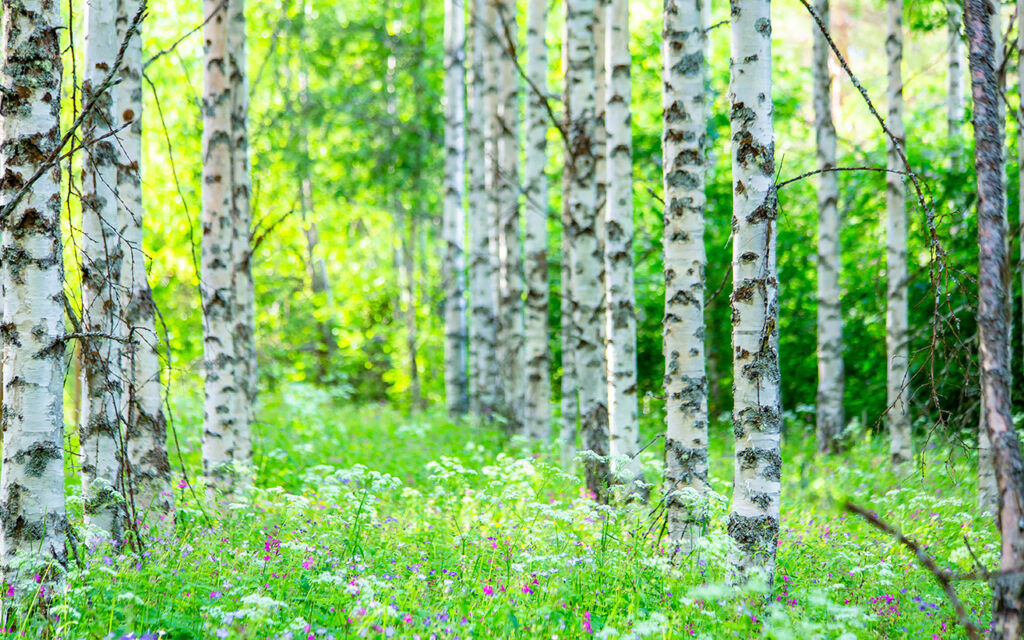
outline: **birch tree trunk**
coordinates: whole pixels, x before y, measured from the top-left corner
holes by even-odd
[[[639,446],[636,358],[636,323],[633,278],[633,221],[630,52],[629,47],[629,0],[611,0],[606,7],[606,58],[605,67],[607,90],[605,113],[608,159],[605,241],[605,269],[608,283],[607,304],[607,345],[610,452],[618,480],[627,484],[630,491],[638,491],[636,483],[642,480],[642,469],[638,458]]]
[[[155,523],[170,512],[172,500],[170,466],[166,445],[167,426],[163,410],[159,340],[156,330],[156,309],[147,277],[142,225],[144,213],[141,188],[142,47],[140,34],[136,31],[128,40],[119,74],[117,97],[119,120],[117,179],[119,215],[126,255],[122,271],[121,301],[128,340],[123,359],[128,387],[124,404],[126,408],[126,443],[133,517],[144,517]],[[117,18],[117,42],[124,42],[133,19],[141,5],[140,0],[119,0]]]
[[[524,244],[526,288],[525,343],[526,388],[524,414],[524,430],[529,437],[546,442],[549,438],[551,429],[550,393],[550,359],[548,317],[549,293],[547,249],[548,200],[548,178],[546,173],[548,116],[545,105],[548,83],[546,30],[547,22],[547,0],[530,0],[528,10],[527,55],[528,98],[526,104],[526,139],[524,185],[526,195]]]
[[[990,515],[996,515],[998,511],[998,488],[991,441],[986,426],[987,407],[985,393],[980,396],[978,461],[979,509]],[[1003,38],[1000,11],[1001,4],[996,0],[988,0],[990,9],[989,26],[993,43],[993,67],[995,75],[996,91],[1001,93],[1005,87],[1005,78],[1000,72],[1003,68]],[[995,124],[1001,145],[1005,145],[1005,107],[1002,99],[997,99],[995,105],[997,120]],[[1007,180],[1005,161],[1001,166],[1003,210],[1006,208],[1006,198],[1005,187]]]
[[[992,629],[989,637],[995,640],[1007,640],[1024,636],[1024,495],[1024,472],[1018,439],[1011,414],[1011,398],[1009,346],[1011,309],[1009,239],[1004,176],[1005,172],[1000,89],[997,81],[998,57],[994,50],[1000,45],[990,25],[994,7],[986,0],[966,0],[965,19],[970,52],[975,140],[975,159],[978,194],[979,278],[979,302],[978,321],[980,337],[981,390],[984,410],[983,422],[990,441],[998,485],[998,524],[1001,535],[1000,572],[990,579],[994,589]]]
[[[572,158],[567,146],[564,150],[562,178],[560,284],[561,359],[562,372],[561,381],[561,428],[560,439],[562,450],[562,462],[564,467],[571,468],[576,452],[576,441],[579,418],[579,402],[577,373],[575,353],[575,338],[576,328],[573,309],[574,292],[572,278],[572,242],[571,235],[572,219],[570,205],[573,178],[565,165]],[[563,80],[564,127],[568,131],[571,127],[571,115],[568,109],[570,85],[568,79],[569,36],[568,31],[568,6],[564,4],[566,13],[562,33],[562,55],[561,68]]]
[[[470,372],[470,410],[475,416],[490,420],[495,403],[497,369],[495,355],[496,342],[494,289],[492,288],[493,266],[490,245],[490,208],[487,187],[487,167],[489,162],[486,152],[485,131],[487,119],[486,81],[484,75],[486,56],[487,26],[486,17],[489,0],[473,0],[470,10],[471,60],[470,105],[467,132],[467,158],[469,166],[470,257],[469,262],[470,310],[469,342]]]
[[[690,488],[703,498],[708,490],[708,422],[704,311],[706,254],[704,245],[706,158],[705,52],[707,36],[702,21],[703,7],[709,0],[665,0],[663,7],[662,74],[664,200],[665,204],[663,234],[665,289],[665,314],[663,322],[664,387],[666,399],[665,490],[669,539],[688,551],[700,537],[702,525],[707,521],[707,509],[687,498],[684,491]]]
[[[512,0],[497,0],[496,6],[500,38],[499,87],[498,172],[497,191],[499,218],[498,223],[500,299],[499,304],[500,352],[502,356],[501,372],[504,390],[504,411],[510,433],[522,433],[525,397],[523,270],[522,246],[520,236],[519,194],[520,190],[518,166],[519,150],[518,76],[515,57],[518,50],[518,25],[516,17],[516,2]]]
[[[843,405],[844,381],[842,322],[839,278],[841,263],[839,236],[840,223],[837,205],[839,193],[837,175],[833,170],[836,165],[836,135],[831,112],[831,79],[828,65],[829,47],[822,33],[815,25],[813,29],[813,93],[817,150],[817,166],[821,171],[817,193],[818,215],[818,303],[817,320],[818,380],[816,418],[818,452],[839,453],[845,421]],[[829,25],[829,0],[816,0],[816,11],[825,24]]]
[[[1020,259],[1020,264],[1024,265],[1024,191],[1019,189],[1018,212]],[[1017,43],[1018,55],[1018,86],[1019,98],[1024,98],[1024,64],[1020,64],[1020,53],[1024,51],[1024,30],[1018,27],[1018,39]],[[1018,142],[1018,185],[1024,184],[1024,146]],[[1021,285],[1022,319],[1019,331],[1024,332],[1024,266],[1021,267]],[[1017,17],[1024,16],[1024,1],[1017,0]],[[1010,349],[1012,362],[1012,319],[1010,320],[1011,334]],[[1018,141],[1022,136],[1022,129],[1018,124]],[[1012,307],[1012,283],[1010,289],[1011,309]],[[1018,105],[1024,105],[1024,101],[1020,101]],[[1024,121],[1024,116],[1019,121]]]
[[[236,457],[237,422],[244,419],[246,396],[239,383],[237,355],[234,337],[236,305],[235,301],[232,201],[232,123],[233,101],[229,76],[227,41],[228,7],[219,0],[204,0],[204,15],[212,16],[203,27],[204,54],[202,224],[201,259],[202,276],[200,282],[203,312],[205,387],[202,453],[205,475],[212,489],[228,490],[232,484],[232,465]]]
[[[3,0],[0,42],[0,162],[7,177],[0,183],[0,205],[10,212],[0,220],[0,281],[3,303],[2,379],[12,383],[4,389],[2,402],[3,462],[0,472],[0,508],[7,518],[0,530],[0,568],[3,580],[25,594],[39,589],[32,575],[43,575],[45,582],[56,582],[66,562],[66,535],[63,412],[64,347],[63,270],[61,224],[60,168],[57,163],[44,172],[24,194],[22,188],[50,156],[59,152],[62,65],[59,32],[62,27],[59,4],[48,0]]]
[[[733,290],[731,298],[733,331],[734,404],[733,423],[735,438],[734,490],[728,532],[737,545],[730,557],[731,579],[741,584],[758,575],[772,585],[778,539],[781,490],[781,437],[780,378],[778,358],[778,293],[776,243],[777,198],[774,186],[774,166],[770,0],[733,0],[730,100],[733,179]]]
[[[964,114],[964,107],[963,60],[964,56],[963,45],[960,35],[960,27],[962,23],[962,8],[959,2],[954,1],[947,4],[947,46],[948,68],[947,115],[947,129],[952,151],[959,154]]]
[[[467,412],[465,268],[465,215],[463,207],[465,178],[466,139],[465,134],[465,15],[461,0],[445,0],[446,130],[445,194],[443,217],[443,233],[445,248],[442,277],[445,289],[445,377],[446,401],[449,413],[453,418]]]
[[[907,295],[907,220],[905,187],[902,176],[896,173],[887,173],[886,178],[887,231],[887,303],[886,326],[887,361],[887,408],[886,419],[890,435],[890,452],[893,464],[898,466],[913,459],[913,448],[911,422],[908,410],[909,383],[908,370],[909,351],[907,342],[908,318]],[[886,123],[902,147],[904,144],[902,77],[901,73],[903,40],[903,0],[887,0],[887,36],[885,45],[887,57],[887,96],[888,110]],[[887,168],[891,171],[902,171],[903,167],[898,153],[891,140],[887,139]]]
[[[487,205],[488,259],[487,264],[489,320],[492,326],[489,330],[493,335],[493,351],[489,356],[489,375],[493,381],[493,401],[492,410],[503,418],[507,417],[507,393],[501,368],[506,346],[501,317],[500,229],[502,222],[502,203],[499,193],[502,177],[501,172],[499,139],[501,135],[501,96],[499,84],[501,79],[502,38],[498,18],[497,0],[485,0],[483,16],[484,43],[483,100],[485,117],[484,124],[484,141]]]
[[[252,219],[250,200],[251,182],[248,152],[248,112],[249,108],[247,62],[245,0],[228,0],[227,55],[231,100],[231,201],[233,281],[234,291],[234,343],[236,354],[236,383],[244,404],[235,427],[235,460],[244,487],[251,483],[252,446],[251,431],[257,395],[256,353],[254,344],[255,318],[255,294],[251,267],[252,257],[250,238]]]
[[[587,488],[599,499],[606,499],[609,480],[607,386],[603,338],[604,315],[601,302],[604,292],[602,285],[603,258],[598,233],[598,209],[594,143],[596,130],[594,81],[595,65],[594,55],[595,0],[567,0],[568,39],[567,110],[569,117],[567,164],[571,182],[569,194],[570,232],[572,267],[572,302],[575,327],[574,360],[576,366],[583,449],[590,451],[585,463]]]
[[[118,226],[117,175],[118,152],[112,134],[117,110],[115,90],[102,91],[102,82],[113,67],[117,48],[116,0],[88,0],[85,11],[86,41],[83,92],[84,109],[95,105],[83,122],[82,233],[82,331],[109,337],[83,339],[83,407],[79,438],[81,454],[86,523],[97,528],[115,541],[123,538],[124,514],[122,497],[123,445],[119,416],[122,389],[121,350],[117,338],[123,334],[118,287],[121,281],[123,250]]]

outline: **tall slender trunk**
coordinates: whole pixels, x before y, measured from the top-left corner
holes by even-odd
[[[470,310],[469,342],[470,372],[470,411],[479,418],[490,419],[495,408],[497,361],[496,356],[495,299],[492,285],[493,265],[490,247],[490,211],[488,189],[488,145],[485,135],[487,124],[487,109],[485,71],[488,62],[486,41],[488,36],[487,7],[489,0],[473,0],[470,8],[471,58],[470,106],[467,133],[467,159],[469,166],[469,198],[470,255],[469,262]]]
[[[228,7],[219,0],[204,0],[204,15],[211,16],[203,28],[204,54],[202,222],[201,261],[202,276],[200,280],[203,314],[205,388],[202,454],[205,475],[212,488],[226,490],[232,486],[232,465],[236,457],[237,422],[244,419],[246,399],[243,389],[238,386],[237,359],[234,336],[235,292],[233,275],[232,162],[232,98],[227,56],[227,35]]]
[[[994,7],[986,0],[966,0],[965,5],[965,23],[969,43],[975,139],[975,160],[978,193],[979,281],[979,303],[978,320],[980,339],[981,391],[984,409],[983,422],[990,441],[998,485],[998,524],[1001,536],[1000,572],[991,579],[994,590],[991,639],[1007,640],[1024,636],[1024,472],[1018,439],[1011,414],[1011,395],[1009,349],[1011,305],[1009,239],[1004,176],[1005,170],[1000,89],[997,82],[996,49],[999,45],[990,26]]]
[[[141,188],[142,47],[140,34],[136,31],[128,41],[119,74],[120,83],[117,87],[118,123],[123,129],[119,135],[117,177],[119,214],[126,254],[122,272],[121,304],[129,341],[123,360],[126,373],[126,443],[129,467],[130,495],[135,517],[158,521],[170,512],[172,504],[170,465],[166,445],[167,426],[163,410],[159,340],[156,330],[156,310],[147,276],[142,227],[144,213]],[[124,42],[133,18],[141,5],[140,0],[119,0],[117,18],[117,42]]]
[[[1018,26],[1018,39],[1017,43],[1018,57],[1018,90],[1020,99],[1019,104],[1024,106],[1024,66],[1021,62],[1021,52],[1024,52],[1024,30]],[[1019,205],[1018,218],[1019,234],[1020,265],[1024,264],[1024,190],[1018,189]],[[1018,185],[1024,184],[1024,146],[1018,142]],[[1024,336],[1024,267],[1021,266],[1021,288],[1022,316],[1020,330]],[[1024,0],[1017,0],[1017,11],[1018,21],[1024,14]],[[1022,128],[1018,126],[1018,140],[1022,139]],[[1012,338],[1010,344],[1010,351],[1012,357]],[[1012,307],[1012,283],[1010,299]],[[1024,121],[1024,117],[1017,121]],[[1012,333],[1012,320],[1011,322],[1011,335]]]
[[[839,235],[840,223],[837,205],[839,193],[837,175],[833,170],[836,165],[836,134],[832,119],[831,104],[831,79],[828,65],[829,47],[823,35],[815,25],[813,47],[813,93],[817,150],[817,167],[821,171],[817,193],[818,217],[818,300],[817,323],[818,378],[816,419],[817,423],[817,447],[820,452],[837,453],[841,447],[841,438],[845,423],[843,403],[844,389],[844,376],[842,322],[839,279],[841,264]],[[829,0],[816,0],[816,11],[825,24],[829,25]]]
[[[952,1],[947,3],[947,54],[948,58],[947,123],[947,132],[951,145],[951,151],[959,156],[961,148],[961,143],[964,114],[964,83],[963,62],[964,56],[963,43],[960,36],[960,29],[962,22],[962,8],[960,2]]]
[[[412,411],[424,410],[424,402],[419,374],[417,302],[415,268],[415,247],[417,236],[417,211],[406,209],[404,203],[398,202],[400,226],[400,231],[402,284],[401,297],[406,332],[405,336],[410,380],[410,397]]]
[[[601,347],[602,365],[605,369],[605,377],[606,383],[611,381],[607,351],[610,332],[607,323],[609,282],[606,267],[606,215],[608,191],[608,152],[605,116],[608,89],[605,65],[607,55],[606,38],[607,23],[606,16],[610,0],[595,0],[594,27],[594,97],[595,131],[592,143],[594,158],[597,195],[596,220],[594,224],[600,262],[598,276],[602,292],[598,309],[602,320],[598,337]],[[607,407],[609,390],[605,389],[605,402]]]
[[[907,220],[905,187],[902,176],[897,173],[886,173],[887,239],[887,303],[886,326],[887,364],[887,409],[886,419],[890,435],[890,452],[893,464],[899,465],[910,461],[913,456],[912,428],[908,409],[909,383],[908,371],[909,351],[908,343],[907,262]],[[887,57],[887,124],[900,146],[904,145],[902,78],[901,72],[903,41],[903,0],[887,0],[887,36],[885,45]],[[899,155],[892,141],[887,138],[887,169],[898,172],[903,169]]]
[[[708,491],[708,420],[704,309],[706,256],[704,238],[706,159],[705,53],[707,36],[701,18],[706,0],[665,0],[663,10],[662,64],[664,219],[663,233],[665,293],[663,344],[666,406],[665,485],[669,539],[687,549],[692,548],[708,515],[703,505],[694,508],[682,493],[688,487],[703,497]]]
[[[574,356],[577,374],[583,448],[591,452],[586,461],[587,488],[599,499],[606,499],[609,478],[607,388],[603,336],[604,315],[601,302],[604,292],[602,285],[603,258],[598,233],[599,222],[594,144],[596,129],[594,82],[595,65],[594,54],[595,0],[567,0],[568,38],[567,111],[569,115],[567,169],[570,173],[569,211],[571,217],[570,234],[572,265],[572,303],[575,326]]]
[[[994,466],[992,446],[986,426],[986,398],[983,392],[980,397],[978,462],[979,508],[987,514],[994,515],[998,513],[998,490],[997,475]],[[1003,68],[1003,38],[1000,11],[1001,3],[996,0],[988,0],[990,8],[989,28],[994,45],[993,63],[996,85],[996,91],[1001,93],[1005,87],[1005,77],[1001,72]],[[998,128],[996,132],[1002,145],[1005,145],[1005,107],[1002,99],[997,99],[995,107],[997,118],[996,124]],[[1005,160],[1001,166],[1001,177],[1003,186],[1007,184]],[[1003,209],[1007,208],[1005,186],[1002,192]]]
[[[530,86],[526,106],[526,138],[524,184],[526,197],[524,242],[526,290],[524,361],[526,369],[526,386],[524,416],[525,433],[533,439],[547,441],[551,432],[550,359],[548,318],[549,292],[547,246],[548,205],[547,148],[548,115],[545,106],[548,82],[546,30],[547,22],[547,0],[530,0],[528,9],[527,54],[527,74]]]
[[[446,137],[445,188],[443,219],[443,233],[445,248],[442,277],[445,289],[445,386],[448,411],[453,417],[463,415],[467,409],[465,262],[465,214],[464,210],[466,141],[465,130],[465,16],[461,0],[446,0],[445,5]]]
[[[245,0],[228,0],[227,57],[231,99],[231,199],[233,283],[234,289],[234,330],[236,357],[236,384],[242,395],[244,406],[235,425],[235,462],[242,469],[252,465],[252,427],[257,396],[257,372],[254,340],[255,322],[255,298],[250,237],[252,222],[250,199],[251,183],[248,143],[248,112],[249,108],[246,33]],[[250,482],[251,471],[246,470],[241,477],[243,484]]]
[[[560,331],[562,375],[561,380],[561,428],[560,437],[563,466],[570,468],[575,457],[579,407],[578,385],[575,352],[575,320],[573,316],[572,250],[570,196],[572,188],[572,177],[565,165],[571,157],[567,147],[564,151],[562,178],[560,288]],[[566,12],[565,20],[563,24],[561,74],[563,78],[563,105],[569,105],[568,63],[569,44],[568,27],[568,7],[564,5]],[[571,124],[571,115],[566,107],[563,117],[563,125],[568,130]]]
[[[776,242],[777,198],[774,186],[774,160],[772,98],[770,0],[732,0],[732,36],[730,103],[733,179],[733,290],[731,298],[733,333],[734,405],[733,419],[735,450],[733,503],[727,530],[737,545],[730,559],[732,578],[740,584],[760,573],[772,585],[778,539],[781,492],[781,418],[778,349],[778,294]]]
[[[117,110],[115,90],[102,91],[101,83],[113,67],[117,48],[116,0],[89,0],[86,5],[86,42],[83,99],[86,106],[94,105],[83,125],[82,236],[82,329],[86,332],[110,337],[96,337],[83,340],[83,408],[80,436],[86,521],[118,541],[123,538],[124,514],[121,501],[123,464],[122,435],[119,421],[122,386],[120,337],[123,332],[118,289],[121,279],[123,248],[120,236],[116,188],[118,151],[112,136]]]
[[[500,313],[500,275],[499,230],[501,226],[501,202],[499,191],[502,178],[501,173],[499,140],[501,133],[500,93],[502,38],[498,21],[497,0],[484,0],[481,28],[484,32],[483,89],[485,171],[487,202],[488,260],[487,267],[488,291],[491,327],[488,331],[494,335],[493,351],[489,358],[489,375],[493,382],[493,401],[492,410],[504,417],[506,413],[507,389],[503,383],[501,359],[506,347]]]
[[[523,415],[525,402],[523,268],[522,247],[520,237],[519,193],[520,189],[518,165],[519,147],[518,76],[515,57],[519,48],[518,28],[515,0],[497,0],[497,25],[500,45],[498,171],[497,193],[499,217],[498,222],[500,301],[499,329],[502,360],[501,370],[505,392],[504,412],[511,433],[522,433],[524,424]]]
[[[638,458],[639,442],[636,358],[636,322],[633,277],[633,222],[630,52],[629,47],[629,0],[610,0],[606,8],[606,60],[605,64],[606,90],[605,122],[607,134],[607,197],[605,209],[605,269],[607,280],[607,326],[608,398],[610,451],[617,476],[635,491],[637,482],[642,480],[642,469]]]
[[[8,382],[2,399],[3,461],[0,471],[0,506],[6,522],[0,529],[0,571],[5,582],[25,594],[38,593],[39,586],[31,579],[37,573],[47,585],[58,581],[66,562],[66,535],[63,412],[64,346],[63,270],[61,226],[60,167],[56,164],[42,172],[31,188],[21,194],[22,187],[42,167],[46,158],[59,152],[62,65],[59,32],[61,27],[60,4],[49,0],[3,0],[0,42],[0,101],[0,162],[7,177],[0,183],[0,206],[11,209],[0,221],[0,281],[3,303],[2,378]]]

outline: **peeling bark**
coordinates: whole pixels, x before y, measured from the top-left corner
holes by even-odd
[[[777,197],[774,184],[775,176],[773,130],[770,0],[731,0],[733,34],[730,67],[730,112],[733,177],[733,291],[731,299],[733,332],[734,399],[733,424],[735,437],[734,490],[728,532],[737,545],[729,559],[731,579],[739,585],[758,575],[771,586],[774,577],[781,497],[781,413],[778,350],[778,294],[776,242]]]

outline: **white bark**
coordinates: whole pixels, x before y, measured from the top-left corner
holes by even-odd
[[[236,456],[237,421],[244,420],[246,398],[244,389],[239,387],[237,358],[234,337],[235,294],[233,273],[232,164],[232,98],[227,55],[228,8],[219,0],[204,0],[204,15],[212,16],[203,28],[204,54],[202,223],[203,231],[201,246],[201,293],[203,309],[205,388],[202,454],[205,475],[212,488],[227,489],[232,485],[231,468]]]
[[[576,451],[576,442],[579,413],[578,385],[575,358],[575,323],[573,315],[572,254],[570,196],[572,185],[571,173],[563,168],[562,175],[560,289],[560,331],[562,375],[561,380],[561,425],[560,436],[562,463],[567,468],[571,468]],[[562,67],[563,77],[567,77],[569,44],[567,10],[566,6],[566,19],[563,24],[562,41]],[[563,88],[564,105],[569,103],[569,83],[565,82]],[[565,127],[569,125],[569,114],[567,109],[564,116]],[[567,148],[564,152],[566,160],[570,157]]]
[[[85,12],[86,36],[83,103],[95,105],[83,125],[82,235],[82,328],[84,332],[120,337],[123,331],[118,290],[121,278],[123,248],[118,227],[117,174],[118,149],[112,135],[117,110],[115,90],[98,92],[103,80],[113,68],[117,49],[116,0],[88,0]],[[124,514],[122,496],[122,437],[119,419],[123,378],[120,343],[115,338],[90,338],[83,341],[83,407],[79,429],[86,522],[117,541],[123,538]]]
[[[839,194],[837,174],[830,170],[836,167],[836,134],[831,113],[831,79],[828,65],[829,47],[817,26],[812,25],[814,35],[812,72],[817,154],[817,168],[826,172],[819,174],[817,195],[818,215],[818,296],[817,329],[818,378],[816,417],[817,427],[817,447],[819,451],[834,453],[839,451],[845,422],[843,405],[844,379],[842,324],[839,277],[841,264],[839,237],[840,222],[837,204]],[[825,24],[829,25],[829,0],[816,0],[816,11]]]
[[[519,195],[520,190],[518,166],[519,153],[518,134],[519,129],[518,92],[519,78],[514,54],[519,48],[515,0],[496,0],[499,58],[498,152],[497,165],[498,256],[500,293],[499,308],[499,346],[504,397],[503,411],[508,422],[507,427],[511,433],[522,433],[525,393],[524,344],[523,260],[520,233]]]
[[[0,569],[4,581],[24,593],[39,592],[32,576],[38,573],[48,582],[57,580],[66,561],[66,534],[63,417],[64,338],[63,275],[61,225],[60,166],[53,165],[15,202],[24,184],[40,169],[43,159],[59,152],[62,60],[59,33],[61,22],[59,4],[48,0],[3,0],[0,60],[0,162],[7,177],[0,184],[0,205],[10,212],[0,220],[0,283],[3,303],[2,378],[5,382],[2,398],[3,462],[0,474],[0,508],[6,519],[0,530]]]
[[[493,284],[494,267],[490,244],[490,206],[487,188],[488,146],[485,135],[487,127],[487,109],[491,104],[486,97],[488,87],[485,78],[485,70],[490,61],[487,55],[487,0],[473,0],[470,12],[470,31],[472,38],[472,52],[469,117],[467,131],[467,159],[469,166],[469,198],[470,257],[469,262],[470,310],[469,344],[470,366],[470,409],[473,414],[484,419],[490,419],[495,406],[497,362],[495,353],[496,343],[496,299]]]
[[[239,479],[244,487],[251,482],[252,444],[251,430],[257,398],[257,375],[254,339],[255,323],[255,296],[251,265],[250,229],[252,224],[250,200],[251,183],[247,128],[249,103],[248,90],[245,0],[228,0],[227,59],[232,104],[231,119],[231,201],[233,282],[234,292],[234,345],[236,353],[236,383],[244,405],[235,424],[235,464],[240,473]]]
[[[887,233],[887,303],[886,326],[887,362],[887,423],[890,435],[890,452],[893,463],[898,465],[910,461],[913,456],[912,430],[908,408],[909,384],[908,370],[909,350],[907,340],[908,333],[907,272],[907,222],[905,186],[901,175],[889,172],[886,176]],[[903,38],[902,20],[903,0],[887,0],[887,36],[885,45],[887,57],[887,125],[902,147],[904,143],[902,77],[901,73]],[[892,171],[903,171],[901,160],[891,140],[887,139],[887,168]]]
[[[605,269],[607,280],[607,334],[608,400],[610,451],[617,478],[636,490],[635,482],[642,481],[642,469],[638,458],[639,446],[636,358],[636,323],[633,278],[633,208],[629,18],[628,0],[611,0],[606,7],[606,60],[605,64],[606,86],[605,124],[607,133],[607,197],[605,209]]]
[[[569,212],[571,217],[570,234],[572,266],[572,302],[575,327],[574,360],[576,366],[581,424],[582,447],[594,453],[586,462],[587,488],[599,498],[606,498],[609,475],[607,459],[608,447],[607,379],[604,358],[603,326],[605,320],[601,302],[604,292],[602,285],[603,258],[600,245],[594,141],[596,130],[594,79],[595,67],[594,52],[595,0],[567,0],[568,39],[567,108],[569,125],[567,169],[570,173]]]
[[[780,378],[778,356],[778,294],[776,243],[777,200],[774,185],[774,149],[773,145],[770,0],[733,0],[730,99],[733,181],[733,290],[731,298],[733,331],[734,402],[733,423],[735,437],[734,488],[728,531],[737,546],[730,558],[732,580],[742,584],[758,573],[772,584],[779,530],[781,454]]]
[[[687,499],[683,492],[690,488],[702,498],[708,491],[708,422],[704,308],[706,254],[704,245],[706,158],[705,52],[707,36],[702,23],[703,8],[709,0],[671,0],[664,3],[662,40],[664,215],[663,240],[664,252],[665,302],[663,353],[665,360],[664,386],[666,399],[665,489],[669,539],[690,549],[700,536],[701,524],[707,520],[707,510]]]
[[[525,346],[526,386],[524,420],[525,433],[532,438],[547,441],[551,432],[550,359],[548,317],[549,295],[547,233],[548,216],[547,147],[548,114],[545,105],[548,82],[546,30],[547,20],[547,0],[530,0],[528,9],[527,54],[526,72],[530,82],[526,107],[526,137],[524,185],[526,195],[524,248],[526,285]]]
[[[122,278],[121,301],[129,345],[123,349],[127,388],[123,401],[126,421],[126,444],[129,466],[130,496],[135,517],[157,522],[170,511],[172,501],[170,467],[166,445],[166,429],[160,376],[161,368],[158,336],[155,328],[156,310],[147,276],[143,240],[143,208],[141,186],[142,47],[140,34],[136,31],[128,42],[119,73],[120,83],[116,86],[119,121],[117,181],[119,216],[125,250]],[[133,18],[141,5],[140,0],[118,0],[117,42],[123,42]]]
[[[448,411],[454,418],[467,412],[465,263],[465,214],[464,210],[466,142],[465,123],[465,17],[462,0],[445,0],[445,48],[446,130],[445,191],[443,217],[443,236],[445,247],[442,273],[445,290],[445,388]]]
[[[963,42],[960,36],[960,28],[962,21],[962,8],[958,1],[952,1],[947,4],[948,15],[947,22],[948,72],[947,117],[948,137],[952,143],[951,150],[959,155],[960,143],[963,134],[962,130],[964,117],[964,51]]]

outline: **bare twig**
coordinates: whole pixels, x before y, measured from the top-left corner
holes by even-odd
[[[938,567],[930,555],[915,541],[907,537],[900,531],[880,518],[872,512],[851,502],[847,501],[844,505],[845,510],[863,518],[874,527],[892,536],[901,544],[914,553],[919,563],[931,573],[939,584],[954,607],[959,623],[964,627],[970,640],[982,640],[979,632],[968,616],[950,580],[951,573]]]
[[[216,14],[219,11],[228,4],[228,0],[223,0],[201,23],[186,33],[167,48],[158,52],[145,61],[143,65],[143,70],[163,56],[175,51],[178,46],[188,38],[209,23]]]
[[[861,166],[856,167],[836,167],[814,170],[803,173],[793,178],[780,182],[776,183],[776,189],[780,189],[790,184],[818,174],[836,172],[847,172],[862,171],[886,173],[891,173],[899,175],[907,175],[907,172],[903,171],[875,167]]]

